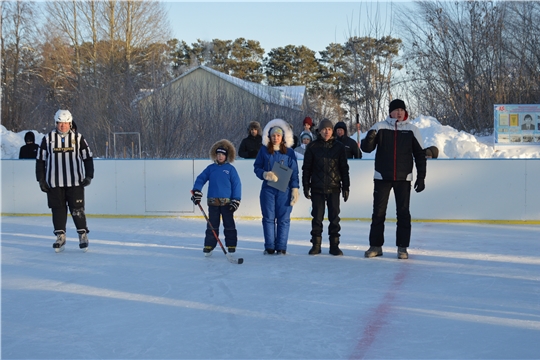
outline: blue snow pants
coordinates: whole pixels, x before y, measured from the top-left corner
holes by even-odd
[[[234,219],[234,212],[231,211],[228,205],[224,206],[208,206],[208,212],[209,220],[217,235],[219,236],[220,218],[222,218],[224,230],[223,231],[225,239],[225,246],[237,246],[237,232]],[[216,247],[217,241],[208,223],[206,229],[204,245],[212,248],[212,249]]]
[[[260,203],[262,215],[262,221],[265,244],[265,249],[286,250],[290,225],[290,215],[292,211],[292,206],[290,206],[291,198],[291,192],[289,188],[285,193],[269,186],[263,186],[260,193]]]

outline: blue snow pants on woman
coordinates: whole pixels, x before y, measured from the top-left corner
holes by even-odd
[[[291,190],[289,189],[285,192],[280,191],[272,187],[263,185],[260,194],[260,201],[262,216],[262,221],[265,244],[265,249],[282,250],[286,250],[290,225],[290,215],[292,211],[292,206],[290,206],[291,198]]]

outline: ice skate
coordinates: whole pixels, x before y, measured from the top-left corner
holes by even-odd
[[[66,238],[65,232],[61,230],[57,231],[55,231],[55,233],[57,237],[57,239],[55,243],[53,243],[53,247],[57,253],[63,251],[65,246]]]
[[[86,230],[77,230],[77,231],[79,235],[79,247],[83,252],[87,252],[88,250],[89,241],[88,239]]]
[[[212,255],[213,249],[213,248],[209,246],[205,246],[203,249],[203,254],[204,252],[205,257],[210,257]]]

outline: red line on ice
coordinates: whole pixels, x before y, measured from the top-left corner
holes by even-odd
[[[367,324],[364,329],[363,333],[349,359],[363,359],[380,333],[381,329],[385,327],[388,321],[387,319],[391,311],[393,301],[396,295],[404,281],[408,271],[408,266],[403,266],[395,276],[391,287],[386,293],[380,304],[374,309],[370,313],[367,318]]]

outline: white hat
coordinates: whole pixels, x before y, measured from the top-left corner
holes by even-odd
[[[67,122],[71,123],[72,121],[72,116],[69,110],[58,110],[55,115],[54,117],[56,123],[61,122]]]

